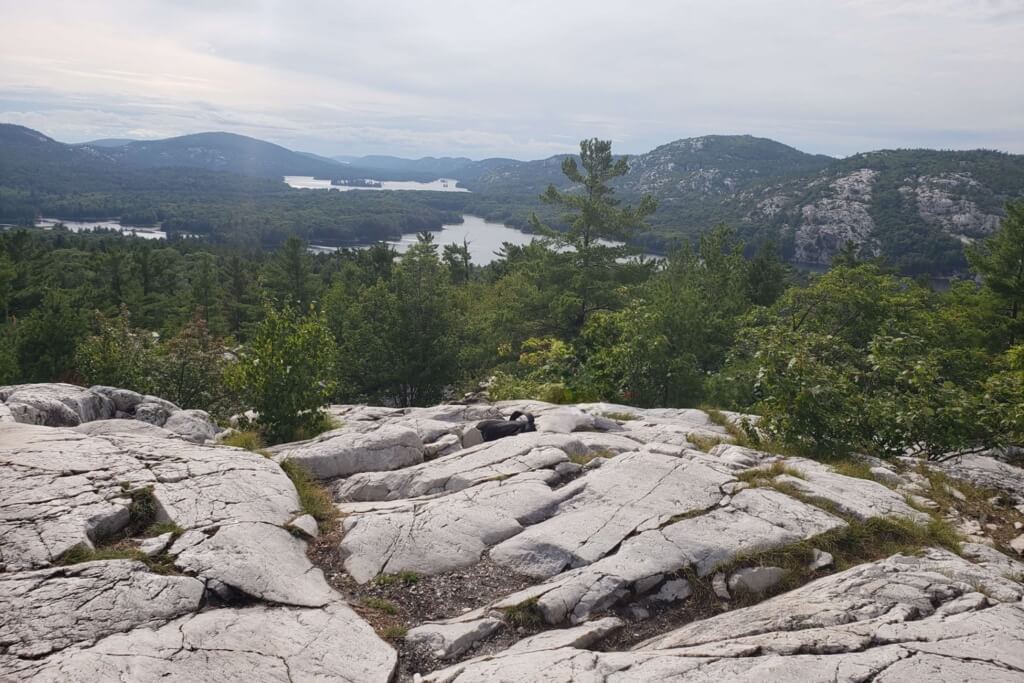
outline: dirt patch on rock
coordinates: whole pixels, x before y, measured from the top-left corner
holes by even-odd
[[[427,622],[452,618],[486,605],[499,598],[535,584],[534,580],[497,565],[485,557],[473,566],[434,576],[420,576],[410,572],[385,577],[360,585],[346,573],[338,549],[342,534],[340,528],[321,536],[309,545],[308,555],[314,565],[322,569],[329,583],[378,633],[395,647],[399,656],[395,682],[412,681],[415,673],[426,673],[470,657],[501,651],[523,637],[538,632],[541,628],[506,625],[488,638],[476,644],[456,659],[440,660],[428,651],[408,645],[404,637],[407,630]]]

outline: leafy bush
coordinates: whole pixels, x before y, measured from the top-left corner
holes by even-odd
[[[257,326],[253,339],[227,374],[228,382],[246,404],[258,412],[257,424],[270,441],[277,443],[292,440],[300,430],[310,430],[323,423],[322,407],[327,404],[333,390],[333,381],[329,379],[336,348],[322,315],[311,310],[305,317],[286,307],[282,312],[268,307],[265,319]]]

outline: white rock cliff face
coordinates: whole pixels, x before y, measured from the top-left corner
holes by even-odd
[[[588,404],[568,408],[530,401],[408,409],[331,406],[344,426],[307,442],[275,446],[272,459],[229,447],[196,443],[193,431],[177,432],[137,418],[172,411],[158,399],[107,388],[37,385],[0,391],[9,413],[0,414],[0,680],[413,681],[509,681],[1024,680],[1024,564],[1011,543],[1001,545],[978,524],[978,543],[964,543],[960,556],[939,547],[879,558],[835,572],[840,559],[814,547],[874,520],[928,525],[926,480],[914,468],[872,461],[871,479],[846,476],[826,464],[730,445],[730,432],[701,411]],[[950,479],[1002,490],[1007,521],[1024,514],[1024,470],[991,456],[938,465]],[[151,538],[120,540],[153,559],[114,559],[65,564],[75,546],[100,547],[131,523],[134,499],[147,490],[162,528]],[[293,459],[332,491],[342,518],[340,530],[321,535],[276,460]],[[535,413],[540,431],[465,447],[462,440],[477,421],[507,415],[518,409]],[[388,632],[397,649],[375,633],[388,620],[360,601],[405,576],[416,582],[389,592],[407,637]],[[793,589],[788,569],[755,559],[762,553],[795,546],[807,548],[812,580]],[[721,612],[702,613],[700,605],[716,593]],[[691,444],[713,438],[724,442],[703,453]],[[317,552],[307,556],[307,540],[319,536]],[[468,602],[446,604],[452,590]]]
[[[989,235],[998,228],[1000,217],[980,210],[976,202],[964,197],[964,193],[982,190],[980,184],[967,173],[947,173],[933,176],[922,176],[907,179],[908,183],[898,188],[901,194],[914,200],[920,215],[925,222],[938,226],[945,232],[964,241],[969,241]]]
[[[826,264],[830,262],[831,256],[843,248],[848,241],[872,252],[876,250],[873,241],[874,222],[869,213],[869,208],[872,197],[872,186],[879,173],[871,169],[861,169],[837,179],[831,183],[825,197],[801,208],[801,221],[795,232],[795,261]]]

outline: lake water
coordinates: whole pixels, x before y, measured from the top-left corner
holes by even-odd
[[[46,230],[51,229],[60,222],[69,230],[73,232],[91,231],[99,229],[112,230],[128,235],[133,235],[147,239],[166,239],[166,233],[157,228],[122,226],[118,220],[84,221],[63,220],[55,218],[42,218],[37,222],[36,227]]]
[[[450,179],[439,179],[429,182],[403,181],[380,181],[381,187],[372,187],[333,185],[329,179],[319,179],[308,176],[284,176],[284,182],[293,188],[302,189],[320,189],[344,191],[357,190],[403,190],[453,192],[469,192],[469,190],[455,186],[458,181]]]
[[[496,253],[505,242],[517,245],[527,245],[538,235],[525,233],[501,223],[488,221],[478,216],[464,215],[462,224],[443,225],[442,230],[434,232],[435,244],[442,246],[453,243],[461,245],[463,240],[467,240],[472,262],[476,265],[487,265],[497,259]],[[417,234],[405,234],[400,240],[386,241],[402,254],[411,246],[417,243]],[[330,253],[338,248],[319,245],[311,245],[309,250],[319,253]],[[648,258],[659,259],[664,257],[652,254],[645,254]]]
[[[440,231],[434,232],[435,243],[442,246],[453,243],[461,244],[467,240],[472,261],[476,265],[485,265],[497,259],[495,253],[504,242],[520,245],[528,244],[537,236],[525,233],[500,223],[487,221],[480,217],[468,215],[463,215],[464,222],[460,224],[444,225]],[[408,248],[417,242],[416,234],[405,234],[400,240],[386,242],[403,254]],[[336,251],[334,247],[311,245],[311,250],[321,253]]]

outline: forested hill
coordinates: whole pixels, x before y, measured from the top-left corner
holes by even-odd
[[[630,172],[612,184],[627,203],[650,193],[658,202],[658,211],[648,219],[649,230],[635,238],[640,246],[663,253],[721,223],[732,225],[751,246],[772,239],[788,261],[826,264],[851,241],[864,256],[879,256],[907,274],[945,275],[965,272],[963,245],[993,232],[1007,201],[1024,195],[1024,156],[991,151],[882,150],[841,159],[809,154],[772,140],[745,135],[718,135],[678,140],[629,158]],[[182,219],[181,203],[204,197],[217,199],[216,215],[231,212],[257,219],[252,201],[238,207],[240,199],[290,193],[279,180],[282,175],[311,175],[338,179],[421,180],[450,177],[474,192],[457,197],[418,193],[385,193],[388,199],[361,196],[278,198],[272,202],[274,243],[289,230],[284,212],[315,204],[316,220],[301,212],[293,215],[296,235],[342,243],[370,234],[395,236],[396,231],[441,225],[442,212],[468,212],[523,228],[535,210],[557,225],[557,217],[537,199],[549,184],[567,187],[561,166],[566,154],[533,161],[494,158],[476,161],[459,157],[428,157],[414,160],[383,156],[325,158],[234,134],[206,133],[153,141],[108,140],[69,146],[25,127],[0,124],[0,220],[11,222],[29,221],[31,213],[62,211],[61,216],[120,215]],[[221,219],[202,217],[202,207],[190,207],[179,229],[204,234],[224,232]],[[240,237],[253,229],[267,235],[264,220],[233,220],[229,232]]]
[[[151,141],[135,141],[117,146],[95,147],[112,159],[136,167],[190,167],[255,176],[280,178],[285,175],[305,175],[329,178],[350,178],[361,177],[366,174],[326,159],[321,159],[287,149],[278,145],[245,136],[221,132],[209,132]]]
[[[653,194],[660,208],[648,221],[653,230],[640,238],[647,247],[661,251],[704,232],[721,221],[736,227],[749,243],[774,238],[790,261],[825,264],[850,241],[866,256],[880,256],[906,273],[950,274],[964,271],[963,245],[991,233],[998,226],[1007,201],[1024,195],[1024,156],[992,151],[881,150],[842,159],[807,154],[772,140],[747,136],[710,136],[676,141],[629,158],[630,172],[613,183],[623,199],[636,201],[642,194]],[[504,202],[496,202],[496,216],[515,223],[524,217],[510,207],[526,204],[550,183],[563,187],[567,184],[560,168],[564,155],[537,161],[500,163],[500,159],[479,162],[453,173],[469,188],[486,197],[508,197]]]

